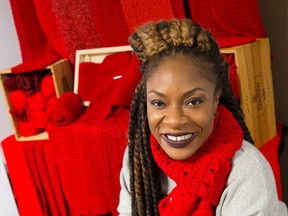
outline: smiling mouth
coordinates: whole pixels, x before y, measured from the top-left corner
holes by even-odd
[[[161,136],[166,143],[170,146],[174,148],[181,148],[185,147],[191,143],[196,138],[197,134],[198,133],[187,133],[183,134],[184,133],[180,134],[162,134]]]

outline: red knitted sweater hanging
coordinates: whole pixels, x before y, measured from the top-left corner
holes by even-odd
[[[243,139],[243,131],[231,112],[226,109],[223,105],[219,105],[218,109],[219,115],[214,124],[214,128],[212,133],[202,146],[196,153],[186,160],[178,161],[171,159],[162,149],[153,136],[151,136],[151,149],[156,162],[166,175],[175,181],[177,185],[165,198],[161,200],[158,206],[159,210],[161,216],[171,215],[178,216],[213,215],[225,187],[228,176],[231,170],[231,160],[237,150],[241,147]]]

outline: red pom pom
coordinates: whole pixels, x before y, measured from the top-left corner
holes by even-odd
[[[27,98],[27,101],[29,108],[33,109],[40,110],[44,109],[46,104],[46,98],[42,93],[38,92],[32,96]]]
[[[45,128],[45,127],[47,123],[47,117],[45,112],[41,110],[36,110],[31,109],[27,110],[27,115],[28,121],[32,123],[36,128],[41,129]]]
[[[34,135],[39,133],[40,130],[34,126],[31,122],[24,122],[18,121],[18,131],[20,135],[26,137]]]
[[[24,92],[20,90],[16,90],[11,92],[9,98],[10,96],[10,102],[12,106],[13,107],[19,109],[20,109],[24,108],[27,102],[27,97],[25,93],[26,92]]]
[[[43,79],[41,83],[41,91],[44,96],[48,98],[56,96],[55,88],[52,76],[51,74],[47,75],[43,78]]]

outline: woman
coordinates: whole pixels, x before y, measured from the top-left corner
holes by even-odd
[[[140,27],[134,34],[129,37],[129,42],[142,63],[141,68],[143,76],[136,89],[131,109],[128,147],[125,153],[121,175],[121,191],[118,211],[120,215],[222,215],[287,215],[286,205],[278,201],[276,188],[272,170],[268,163],[258,150],[252,145],[253,141],[245,124],[242,111],[232,92],[228,75],[228,66],[225,59],[220,53],[217,43],[210,33],[189,19],[176,20],[162,21],[158,23],[150,22]]]

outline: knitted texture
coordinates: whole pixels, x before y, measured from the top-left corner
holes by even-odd
[[[59,30],[61,34],[67,51],[70,62],[75,63],[75,56],[76,50],[81,49],[94,48],[103,46],[99,38],[99,35],[95,27],[95,22],[92,16],[90,7],[89,2],[84,0],[66,1],[51,0],[52,10],[54,11],[56,19],[58,24]]]
[[[36,145],[38,144],[37,141],[33,141],[31,142],[25,142],[23,149],[23,152],[27,162],[31,174],[32,180],[33,178],[34,185],[36,189],[39,201],[41,205],[43,214],[46,215],[51,215],[50,207],[49,206],[46,198],[46,194],[45,194],[43,185],[42,185],[40,177],[38,171],[37,163],[34,150]]]
[[[137,66],[137,62],[131,60],[133,56],[132,56],[130,52],[121,52],[106,56],[102,63],[98,67],[92,64],[87,65],[86,69],[91,70],[96,68],[100,69],[97,71],[93,71],[97,74],[93,76],[96,80],[92,80],[93,84],[91,82],[93,89],[90,94],[90,103],[89,107],[94,107],[89,109],[85,112],[95,112],[91,115],[94,115],[93,120],[99,122],[104,120],[111,115],[114,110],[115,106],[123,105],[123,102],[130,105],[132,98],[133,93],[139,79],[139,71]],[[92,87],[88,86],[80,85],[79,90],[83,88]],[[115,80],[114,77],[118,77],[121,76],[123,77]],[[80,90],[82,93],[89,91]],[[126,76],[126,73],[129,73],[129,76]],[[85,73],[85,71],[81,71],[81,73]],[[124,89],[122,85],[126,85]],[[85,116],[91,116],[90,114]]]
[[[48,214],[46,215],[51,215],[56,216],[60,215],[59,209],[54,195],[50,177],[48,171],[47,164],[46,160],[44,156],[44,145],[45,145],[50,141],[39,141],[35,144],[34,149],[35,158],[37,169],[37,174],[39,175],[40,181],[41,186],[42,184],[43,190],[43,196],[45,197],[46,205],[48,205]]]
[[[38,19],[35,7],[33,0],[28,0],[24,2],[20,0],[10,0],[11,7],[19,42],[22,56],[22,63],[12,68],[12,72],[17,73],[32,71],[38,69],[42,69],[59,59],[59,56],[53,52],[48,43],[47,38],[42,29]]]
[[[165,19],[169,20],[175,17],[175,16],[172,5],[171,0],[152,0],[148,1],[136,0],[130,1],[132,0],[121,0],[121,2],[123,10],[129,30],[130,34],[132,34],[138,26],[148,21],[159,21],[163,19]]]
[[[35,7],[37,14],[41,27],[47,38],[50,48],[62,58],[68,58],[68,54],[61,34],[59,28],[54,11],[52,9],[52,1],[50,0],[36,0],[38,1],[34,1]]]
[[[157,142],[155,138],[151,135],[151,147],[153,155],[157,164],[164,172],[168,176],[176,182],[177,186],[162,200],[160,202],[158,206],[161,215],[194,215],[213,215],[213,209],[217,206],[227,181],[228,176],[231,170],[231,160],[237,150],[241,147],[243,140],[243,131],[231,112],[226,109],[223,105],[219,105],[218,109],[219,115],[214,124],[214,128],[212,133],[199,150],[188,159],[181,161],[175,161],[166,154]]]
[[[76,121],[82,113],[83,109],[82,104],[82,102],[79,96],[72,92],[64,92],[57,100],[54,104],[49,107],[48,114],[48,119],[51,124],[58,126],[63,126],[69,124],[70,124]]]
[[[49,141],[44,146],[44,153],[51,182],[55,198],[61,215],[87,215],[85,200],[83,192],[82,176],[80,165],[80,161],[77,147],[75,141],[75,123],[67,126],[62,127],[49,133]]]
[[[117,210],[116,211],[119,202],[120,186],[119,178],[122,165],[122,161],[125,149],[127,145],[127,134],[129,122],[129,109],[123,109],[119,108],[112,116],[106,120],[101,122],[94,121],[95,118],[93,112],[86,113],[90,116],[85,117],[90,120],[79,123],[75,128],[75,141],[77,145],[79,155],[82,178],[85,201],[87,206],[87,211],[92,215],[103,215],[110,212],[114,216],[118,215]]]
[[[244,0],[240,1],[234,0],[231,1],[225,0],[216,1],[210,0],[210,7],[214,16],[214,17],[221,26],[229,31],[239,35],[246,36],[254,36],[258,38],[266,37],[266,34],[262,20],[258,3],[258,0]]]
[[[120,0],[109,0],[111,1],[103,0],[89,0],[90,5],[92,14],[94,20],[96,25],[96,29],[99,34],[100,40],[104,47],[124,45],[129,44],[127,39],[129,35],[128,27],[125,19]]]
[[[13,191],[14,196],[17,201],[17,206],[19,211],[19,215],[24,216],[32,215],[43,216],[43,214],[34,183],[32,179],[26,159],[24,155],[23,150],[25,142],[16,142],[14,134],[4,139],[1,144],[6,161],[7,168],[9,172],[9,177]]]
[[[79,68],[78,91],[77,93],[83,101],[90,101],[92,98],[94,91],[98,89],[99,91],[99,85],[101,85],[100,79],[105,77],[101,74],[101,64],[99,64],[92,62],[83,62],[79,64]]]
[[[272,169],[275,179],[277,190],[279,200],[282,200],[282,192],[281,175],[280,168],[278,151],[281,137],[282,131],[281,125],[279,122],[277,125],[277,133],[275,137],[274,137],[270,140],[263,146],[259,149],[260,151],[265,157],[270,164],[272,168]]]
[[[187,10],[189,11],[189,15],[192,20],[201,24],[204,28],[209,30],[214,36],[218,41],[221,47],[233,46],[243,44],[248,41],[254,40],[259,37],[265,37],[266,35],[263,24],[261,19],[260,12],[257,0],[248,0],[240,1],[234,0],[230,1],[224,0],[217,1],[207,0],[187,0]]]

